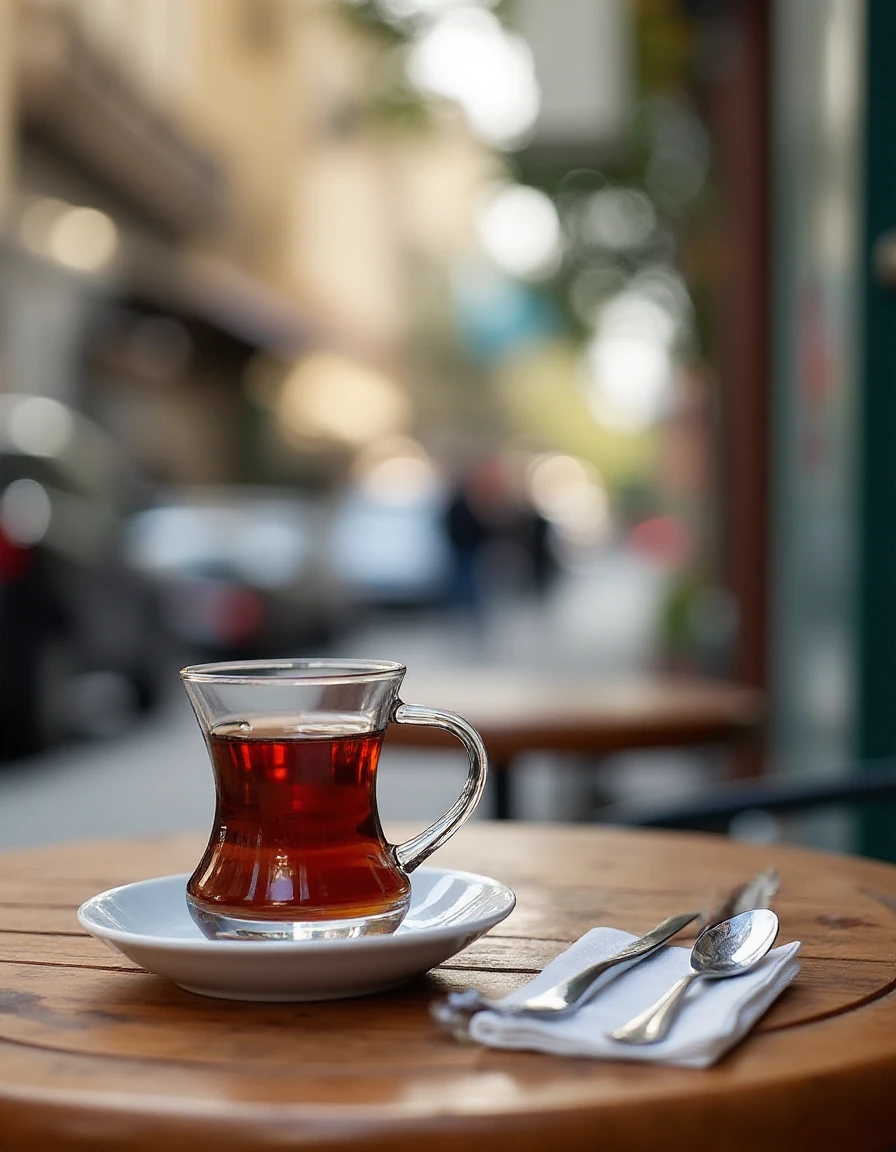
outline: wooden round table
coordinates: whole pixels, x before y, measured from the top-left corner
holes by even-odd
[[[202,848],[202,837],[37,849],[0,855],[0,1146],[6,1152],[120,1149],[128,1152],[294,1148],[402,1152],[483,1147],[492,1152],[578,1149],[689,1150],[704,1140],[719,1149],[882,1149],[896,1147],[896,867],[791,848],[744,846],[707,836],[584,827],[485,823],[465,827],[435,860],[488,873],[515,887],[518,908],[497,929],[443,966],[402,989],[362,999],[312,1004],[248,1004],[202,999],[139,969],[80,931],[74,915],[77,904],[97,890],[136,878],[191,868]],[[490,1050],[442,1035],[429,1018],[428,1003],[448,989],[473,986],[495,996],[518,986],[588,928],[603,922],[641,933],[666,915],[704,902],[770,864],[781,872],[779,942],[802,939],[802,973],[740,1046],[709,1071]]]
[[[494,816],[502,819],[513,815],[512,774],[515,759],[527,750],[570,752],[596,757],[627,750],[729,743],[758,732],[764,717],[763,693],[736,683],[675,675],[644,676],[626,680],[565,673],[540,673],[524,669],[453,668],[443,673],[409,670],[401,694],[406,703],[451,709],[466,718],[480,732],[489,754],[495,801]],[[452,737],[433,727],[392,724],[388,732],[388,746],[452,747]]]

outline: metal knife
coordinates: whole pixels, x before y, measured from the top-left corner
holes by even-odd
[[[668,918],[615,955],[591,966],[544,991],[525,1000],[514,1003],[492,1002],[473,989],[452,993],[446,999],[431,1006],[431,1013],[439,1024],[459,1036],[466,1036],[470,1017],[481,1010],[490,1010],[505,1016],[540,1015],[556,1018],[569,1014],[588,1002],[600,989],[630,967],[651,955],[682,929],[700,916],[700,912],[691,912]]]

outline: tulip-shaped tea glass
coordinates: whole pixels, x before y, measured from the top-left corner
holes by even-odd
[[[209,749],[216,786],[216,816],[206,851],[187,884],[187,905],[202,931],[211,938],[286,939],[340,938],[392,932],[408,910],[411,889],[408,874],[455,832],[473,811],[486,784],[487,756],[480,736],[464,719],[449,712],[403,704],[397,696],[406,668],[398,663],[369,660],[283,660],[201,665],[185,668],[180,674]],[[385,731],[390,722],[441,727],[459,738],[469,754],[469,772],[461,795],[444,815],[416,837],[395,847],[385,841],[376,805],[376,770]]]

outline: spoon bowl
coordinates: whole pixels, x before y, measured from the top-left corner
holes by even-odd
[[[660,1000],[610,1035],[613,1039],[630,1044],[645,1044],[658,1042],[667,1034],[683,1002],[690,985],[699,978],[721,979],[745,974],[769,952],[777,936],[779,924],[776,914],[768,909],[755,909],[737,915],[705,929],[694,942],[690,957],[691,971],[674,984]]]
[[[758,909],[742,913],[703,930],[694,942],[690,959],[691,967],[702,975],[712,978],[720,978],[738,975],[747,970],[765,956],[772,946],[778,933],[779,923],[776,914],[768,909]]]

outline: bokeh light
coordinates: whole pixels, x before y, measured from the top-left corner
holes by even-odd
[[[642,246],[649,240],[657,224],[656,210],[648,196],[640,190],[625,188],[606,188],[592,194],[582,204],[577,214],[577,229],[581,242],[587,246],[598,247],[610,250],[623,250]]]
[[[30,397],[6,397],[0,408],[0,415],[6,415],[6,433],[11,447],[21,453],[42,457],[53,457],[62,454],[70,443],[74,432],[74,423],[70,409],[50,397]]]
[[[565,542],[580,547],[598,544],[605,538],[610,526],[609,500],[602,478],[594,466],[578,458],[563,453],[547,453],[535,458],[529,466],[526,479],[530,498],[535,508],[554,526]]]
[[[485,141],[498,147],[509,148],[520,143],[534,125],[540,106],[539,92],[530,48],[522,38],[505,30],[494,14],[483,9],[467,6],[451,10],[424,31],[409,51],[407,66],[409,79],[421,92],[453,100],[462,107],[473,130]]]
[[[384,437],[360,452],[354,464],[353,476],[363,491],[377,501],[392,504],[414,503],[435,493],[439,486],[439,475],[428,452],[419,442],[409,436]]]
[[[23,213],[19,225],[19,235],[26,248],[38,255],[51,259],[74,271],[96,273],[109,266],[116,254],[119,244],[118,228],[113,219],[106,213],[90,207],[72,205],[51,196],[35,200]]]
[[[21,478],[11,482],[0,495],[0,528],[7,539],[18,546],[27,547],[37,544],[45,535],[49,527],[52,509],[49,496],[44,486],[31,478]]]
[[[289,373],[282,386],[277,411],[282,431],[292,441],[322,437],[360,446],[399,430],[408,418],[409,406],[406,396],[395,382],[370,367],[340,354],[316,351],[298,363]]]
[[[484,251],[504,272],[528,279],[541,279],[549,276],[558,269],[562,256],[561,230],[558,214],[549,196],[535,188],[510,184],[491,188],[484,196],[476,216],[477,234]]]
[[[112,218],[105,213],[89,207],[71,207],[60,215],[49,232],[48,243],[50,254],[63,265],[79,271],[92,272],[101,270],[112,261],[118,246],[118,230]]]

